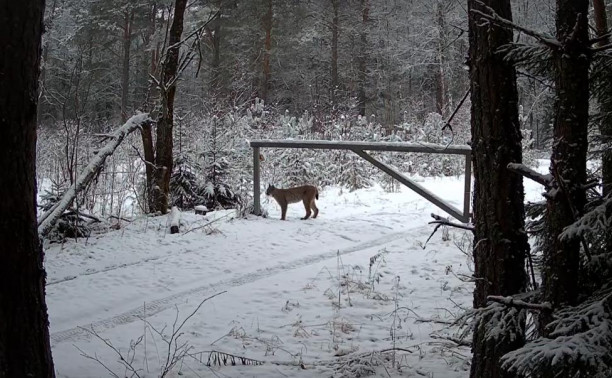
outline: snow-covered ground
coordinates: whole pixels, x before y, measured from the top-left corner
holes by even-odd
[[[170,353],[187,343],[188,353],[167,376],[212,377],[358,376],[372,370],[380,376],[467,377],[471,350],[466,347],[453,348],[453,343],[440,337],[450,334],[446,323],[472,303],[472,285],[459,280],[461,274],[471,275],[471,264],[458,246],[469,247],[460,230],[438,231],[424,249],[423,245],[432,231],[430,213],[445,214],[405,187],[398,193],[385,193],[379,186],[350,193],[333,187],[320,193],[320,218],[302,221],[302,204],[289,205],[288,221],[279,221],[280,207],[263,199],[270,216],[235,219],[233,211],[214,212],[204,216],[184,213],[181,234],[170,235],[165,217],[138,219],[111,233],[46,247],[47,293],[52,348],[58,377],[137,376],[123,367],[118,351],[142,377],[156,377],[167,363],[169,336],[185,321],[170,347]],[[422,179],[422,185],[462,209],[463,177]],[[266,362],[262,365],[220,366],[216,363],[206,366],[208,359],[230,354]],[[528,197],[538,199],[539,188],[526,182]],[[191,316],[202,301],[212,296]]]

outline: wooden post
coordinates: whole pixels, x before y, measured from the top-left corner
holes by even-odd
[[[177,206],[173,206],[171,209],[171,212],[169,216],[170,218],[170,228],[171,234],[174,234],[179,233],[181,213]]]
[[[258,216],[261,215],[260,194],[260,147],[253,147],[253,194],[254,206],[253,213]]]
[[[467,153],[465,156],[465,173],[464,196],[464,203],[463,214],[466,219],[465,222],[469,222],[471,218],[470,210],[471,194],[471,168],[472,164],[471,157],[471,153]]]

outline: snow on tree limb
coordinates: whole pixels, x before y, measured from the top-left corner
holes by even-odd
[[[547,188],[550,187],[552,180],[552,176],[549,174],[544,175],[537,172],[530,168],[525,165],[517,163],[508,163],[507,169],[515,173],[519,174],[532,180],[542,185]]]
[[[612,197],[604,199],[603,203],[588,212],[573,223],[565,228],[559,236],[561,240],[565,241],[581,237],[586,234],[600,233],[603,234],[612,226]]]
[[[522,300],[514,298],[510,296],[506,297],[502,296],[495,296],[491,295],[486,297],[490,301],[499,303],[511,307],[516,307],[522,309],[528,309],[542,311],[552,311],[552,306],[549,302],[539,303],[534,303],[526,302]]]
[[[113,154],[116,149],[121,143],[127,135],[139,128],[145,123],[150,121],[148,113],[139,113],[127,120],[126,123],[110,135],[110,141],[103,147],[97,153],[83,170],[78,177],[74,184],[69,187],[60,200],[57,205],[42,215],[39,220],[38,229],[38,233],[43,237],[47,235],[64,212],[70,205],[78,193],[84,189],[94,177],[96,173],[104,164],[107,157]]]
[[[611,352],[612,346],[612,322],[610,322],[610,310],[612,306],[612,290],[608,287],[596,292],[593,296],[577,306],[564,308],[555,313],[555,319],[547,327],[550,331],[548,337],[540,337],[527,343],[522,347],[508,353],[502,358],[503,368],[523,376],[538,376],[537,372],[548,371],[557,376],[608,377],[612,364]]]

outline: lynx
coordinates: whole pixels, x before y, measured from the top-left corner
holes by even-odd
[[[318,198],[318,190],[315,186],[307,185],[285,189],[281,189],[277,188],[272,185],[269,185],[266,191],[266,195],[271,196],[276,200],[281,207],[281,220],[286,220],[287,204],[303,201],[306,213],[302,220],[308,219],[311,215],[311,208],[314,212],[312,219],[316,218],[319,212],[314,200]]]

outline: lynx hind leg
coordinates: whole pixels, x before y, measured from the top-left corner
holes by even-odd
[[[313,219],[318,217],[319,210],[316,205],[315,200],[314,198],[313,198],[310,203],[310,206],[314,213],[312,217]]]
[[[310,204],[308,199],[304,199],[303,202],[306,211],[306,215],[302,218],[300,219],[304,220],[308,219],[311,215]]]

